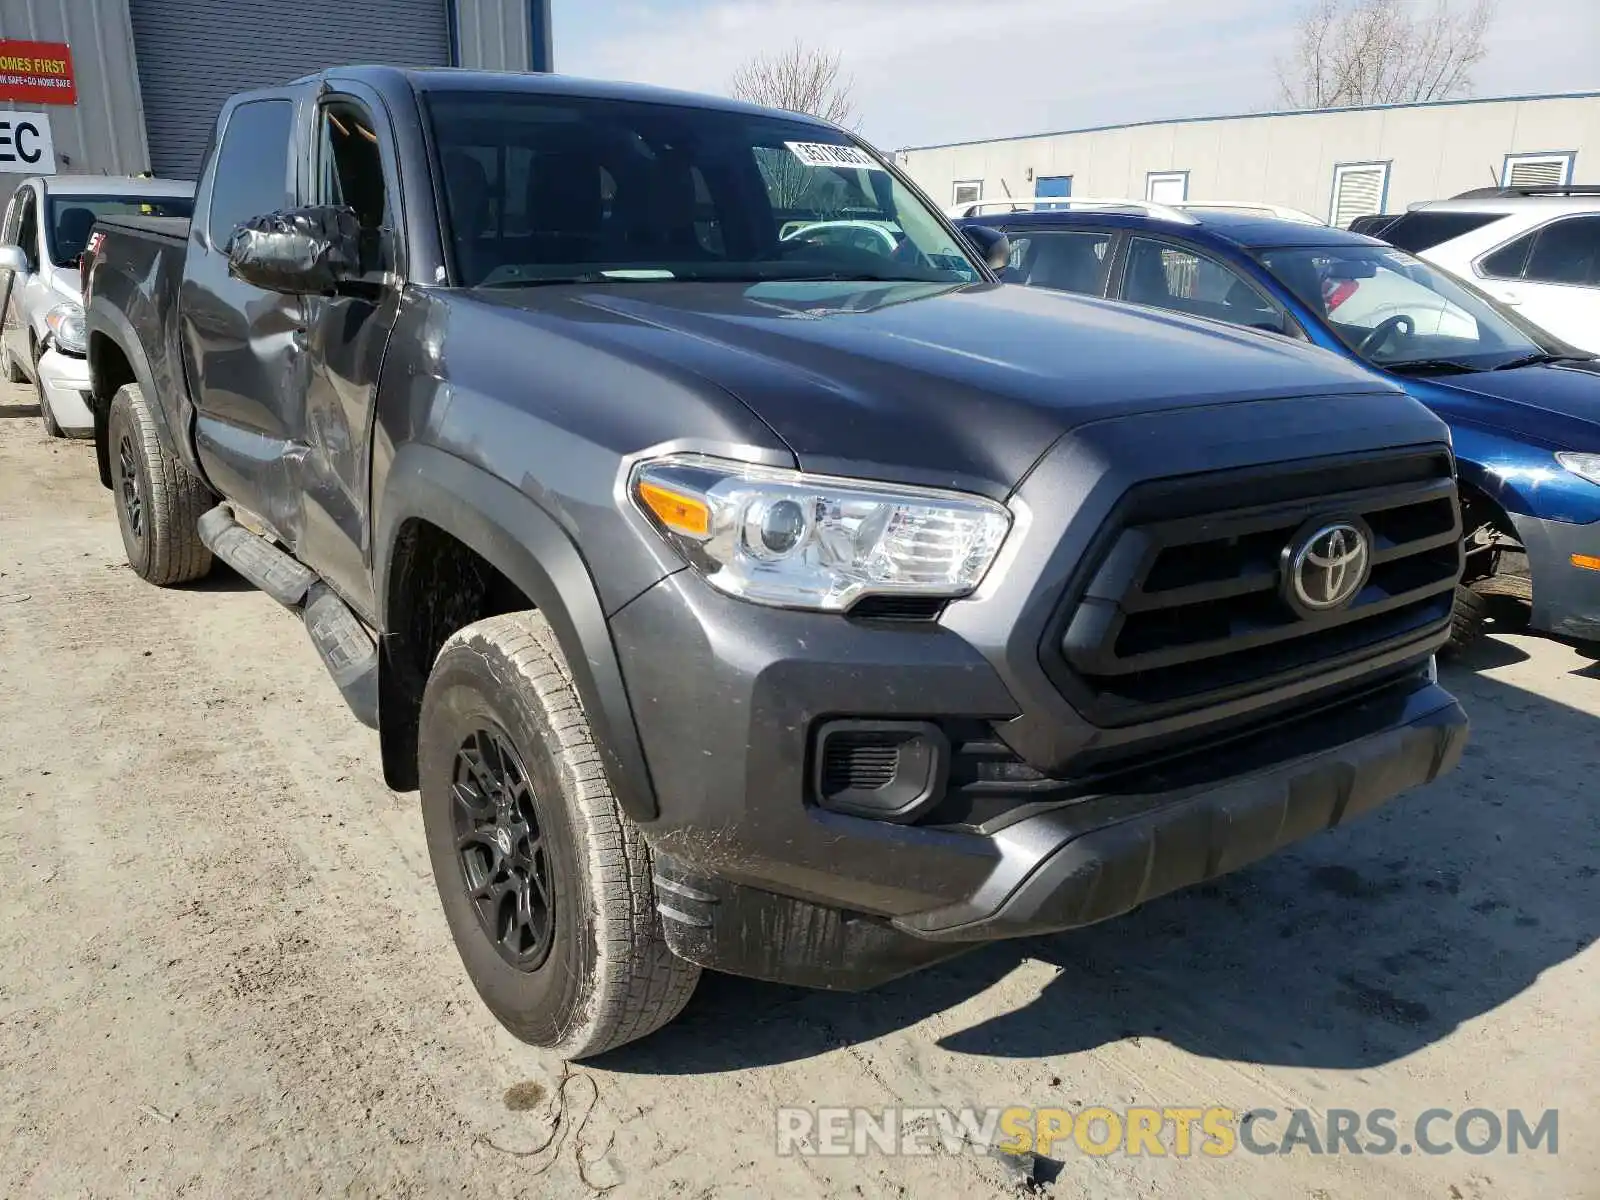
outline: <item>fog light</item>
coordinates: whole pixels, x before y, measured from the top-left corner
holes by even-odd
[[[948,775],[949,741],[938,726],[927,722],[836,720],[824,724],[816,734],[814,761],[814,788],[818,803],[828,810],[880,820],[909,824],[941,800]]]

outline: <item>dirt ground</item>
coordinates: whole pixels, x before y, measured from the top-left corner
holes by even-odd
[[[4,386],[0,403],[0,1195],[463,1195],[745,1197],[995,1195],[1013,1186],[1002,1163],[983,1155],[825,1158],[776,1154],[774,1109],[787,1105],[1165,1106],[1397,1110],[1401,1127],[1426,1108],[1559,1111],[1559,1152],[1092,1157],[1069,1145],[1037,1168],[1038,1189],[1051,1196],[1476,1199],[1600,1196],[1600,873],[1600,667],[1567,647],[1507,634],[1444,676],[1475,719],[1474,743],[1456,775],[1365,820],[1227,879],[1079,934],[996,946],[864,996],[814,994],[708,975],[684,1017],[657,1037],[571,1070],[506,1035],[479,1004],[456,959],[431,883],[415,799],[382,786],[375,736],[352,720],[295,620],[229,575],[171,592],[145,586],[126,568],[108,493],[97,485],[89,445],[46,440],[27,390]]]

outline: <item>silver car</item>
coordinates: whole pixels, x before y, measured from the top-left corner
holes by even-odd
[[[53,176],[25,178],[10,198],[0,232],[0,307],[4,314],[0,345],[0,371],[13,382],[35,382],[45,429],[53,436],[92,434],[93,418],[86,399],[90,389],[78,265],[96,220],[105,216],[189,217],[192,213],[194,184],[175,180],[97,176]]]

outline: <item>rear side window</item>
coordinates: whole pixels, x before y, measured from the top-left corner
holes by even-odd
[[[237,107],[230,117],[216,159],[207,228],[212,245],[224,247],[236,227],[247,220],[288,207],[293,202],[288,187],[288,160],[294,108],[289,100],[250,101]]]
[[[1007,233],[1013,248],[1011,260],[1001,274],[1005,281],[1083,294],[1101,295],[1105,262],[1111,241],[1111,234],[1103,231],[1059,232],[1018,231]]]
[[[1560,220],[1539,230],[1524,271],[1524,278],[1531,282],[1543,282],[1580,285],[1600,284],[1600,216],[1584,216]]]
[[[1379,236],[1398,248],[1415,254],[1452,240],[1501,219],[1506,213],[1416,211],[1404,214],[1383,230]]]
[[[1480,269],[1485,276],[1496,278],[1511,279],[1520,278],[1530,250],[1536,237],[1536,233],[1530,233],[1514,240],[1481,260]]]

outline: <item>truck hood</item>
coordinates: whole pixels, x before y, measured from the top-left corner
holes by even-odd
[[[1490,371],[1413,380],[1408,390],[1448,421],[1459,421],[1536,442],[1558,449],[1600,450],[1600,361],[1536,365],[1501,371]]]
[[[878,471],[880,476],[1005,494],[1061,435],[1087,423],[1151,410],[1399,389],[1357,365],[1289,340],[1129,306],[1016,286],[813,282],[756,284],[664,282],[478,291],[474,297],[563,334],[646,363],[653,358],[693,372],[737,397],[786,442],[807,470]]]

